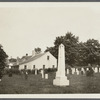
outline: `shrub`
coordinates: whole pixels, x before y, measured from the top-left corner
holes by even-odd
[[[86,72],[86,76],[93,76],[94,74],[94,72],[92,68],[89,68],[88,72],[87,70]]]
[[[33,72],[29,69],[27,69],[28,74],[31,74]]]
[[[3,73],[4,72],[0,71],[0,80],[3,76]]]
[[[78,68],[78,71],[81,71],[81,68]]]
[[[18,69],[12,69],[10,70],[12,74],[18,74],[16,75],[20,74],[20,71]]]
[[[32,70],[31,73],[34,74],[35,74],[35,70]]]
[[[57,70],[57,68],[49,68],[44,70],[45,73],[56,72]]]

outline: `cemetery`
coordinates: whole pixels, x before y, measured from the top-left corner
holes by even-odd
[[[98,65],[91,67],[89,63],[88,66],[84,66],[76,67],[78,66],[70,67],[65,68],[65,48],[63,44],[61,44],[59,45],[58,62],[58,68],[52,68],[44,69],[40,70],[34,69],[33,73],[26,70],[22,71],[17,72],[19,73],[13,74],[11,69],[10,68],[8,74],[6,73],[0,81],[0,94],[50,94],[65,93],[63,94],[72,93],[100,93],[100,83],[99,85],[100,79],[100,66]]]
[[[70,74],[67,74],[67,76],[66,80],[69,80],[69,86],[67,83],[67,86],[59,86],[53,85],[53,82],[55,78],[56,73],[54,72],[50,72],[47,74],[46,72],[45,77],[43,74],[39,73],[37,75],[33,74],[29,74],[27,79],[25,79],[24,75],[20,75],[19,73],[19,75],[13,74],[12,77],[7,76],[9,75],[4,75],[1,82],[0,83],[0,94],[50,94],[54,93],[52,94],[63,93],[65,94],[70,93],[100,93],[100,83],[99,85],[100,81],[100,72],[94,72],[94,75],[92,76],[86,76],[86,74],[77,74],[79,73],[77,69],[77,72],[73,74],[74,73]]]

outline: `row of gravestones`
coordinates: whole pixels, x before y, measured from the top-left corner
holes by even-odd
[[[78,75],[82,73],[85,74],[87,70],[88,72],[89,68],[81,68],[81,70],[78,70],[78,68],[70,68],[72,69],[67,69],[66,74],[75,74],[76,73]],[[100,72],[100,68],[98,67],[94,67],[92,68],[94,72],[95,73],[96,73]]]
[[[45,74],[43,69],[42,71],[41,69],[41,72],[42,78],[47,79],[48,79],[48,74]],[[38,73],[38,70],[36,68],[35,70],[35,75],[39,74]]]
[[[82,71],[84,75],[85,74],[87,70],[88,72],[89,68],[81,68],[81,70],[78,70],[78,68],[70,68],[72,69],[67,69],[67,72],[65,73],[70,74],[70,70],[71,72],[71,74],[75,74],[76,72],[77,75],[82,74]],[[45,74],[43,69],[42,71],[41,69],[41,72],[42,78],[47,79],[48,79],[48,74]],[[95,73],[100,72],[100,68],[98,67],[93,68],[95,67],[91,68],[93,69]],[[36,76],[38,74],[38,70],[36,68],[35,73]]]

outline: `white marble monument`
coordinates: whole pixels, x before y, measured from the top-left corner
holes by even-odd
[[[81,70],[81,72],[82,70],[84,75],[85,73],[85,71],[83,67]]]
[[[53,81],[53,85],[60,86],[69,86],[69,80],[68,80],[66,75],[65,77],[65,48],[63,44],[62,43],[59,47],[58,61],[58,70],[57,70],[55,79]]]
[[[45,79],[48,79],[48,74],[45,74]]]
[[[90,68],[86,68],[86,71],[90,70],[88,69]]]
[[[44,78],[44,70],[41,70],[42,78]]]
[[[35,69],[35,75],[37,75],[37,71],[39,70]]]
[[[67,69],[67,74],[69,74],[69,69]]]
[[[77,75],[79,75],[79,70],[77,68],[76,71]]]
[[[72,74],[76,73],[75,72],[75,68],[72,68]]]
[[[96,66],[94,71],[95,71],[96,74],[98,72],[98,68]]]

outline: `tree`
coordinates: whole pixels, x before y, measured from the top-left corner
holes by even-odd
[[[73,63],[74,65],[77,60],[77,55],[78,51],[77,53],[78,48],[77,50],[78,44],[78,37],[74,37],[76,36],[74,35],[70,32],[67,32],[65,36],[60,36],[56,37],[55,41],[54,42],[54,46],[53,47],[49,47],[45,50],[48,51],[50,51],[58,60],[58,50],[59,46],[61,43],[64,44],[65,48],[65,60],[66,64],[68,64],[72,66],[73,66]]]
[[[77,59],[77,65],[82,65],[80,66],[87,65],[88,64],[87,59],[87,49],[88,49],[85,43],[81,42],[78,44],[77,50],[78,49],[77,53],[78,51]]]
[[[98,40],[92,39],[91,39],[87,40],[87,42],[85,44],[87,48],[87,54],[86,52],[87,56],[87,63],[94,64],[99,64],[100,66],[100,44]]]
[[[0,45],[0,79],[2,77],[3,71],[6,65],[6,58],[8,57],[4,50],[3,49],[2,45]]]
[[[37,47],[38,48],[35,48],[36,55],[37,54],[41,53],[41,48]]]

